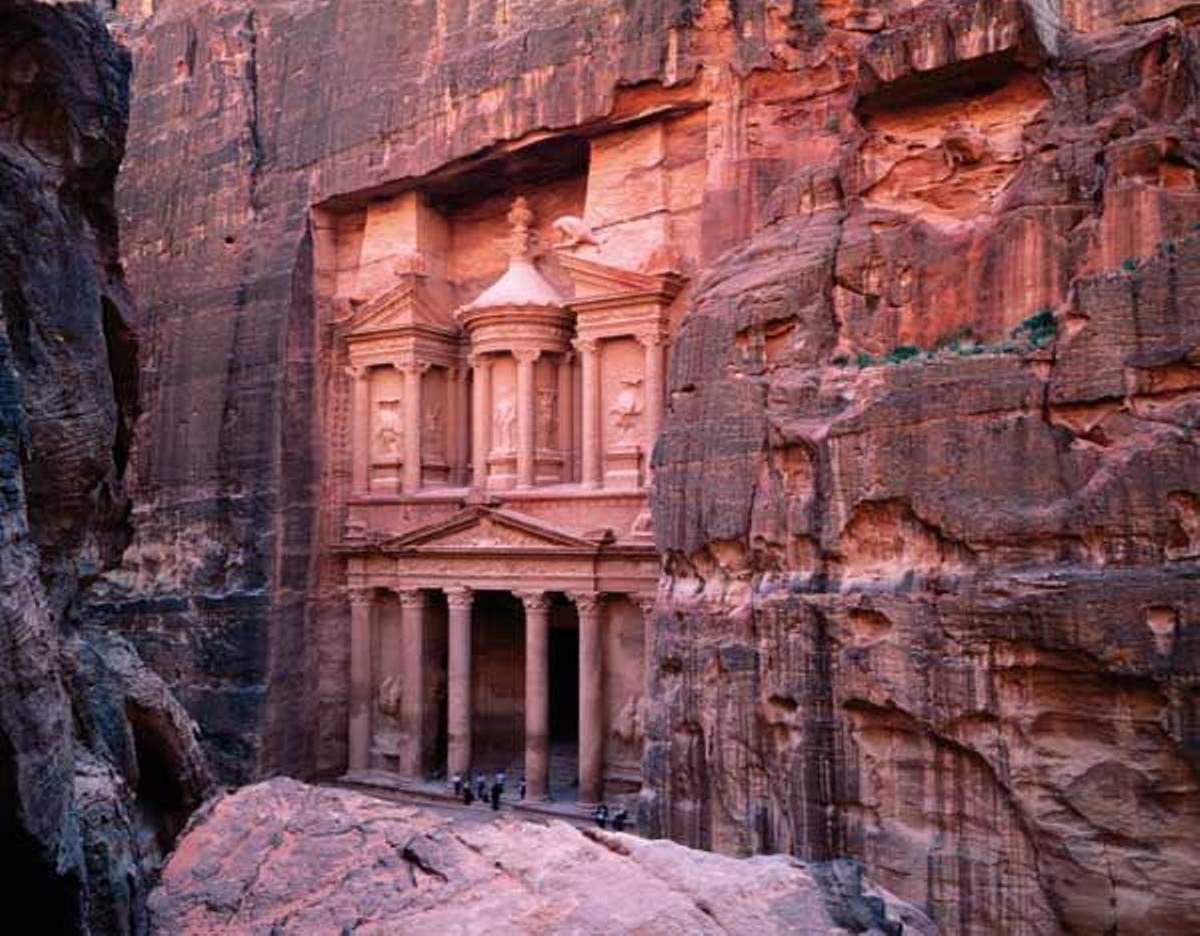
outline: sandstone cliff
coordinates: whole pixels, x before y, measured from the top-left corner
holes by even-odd
[[[123,476],[136,404],[136,351],[128,323],[130,306],[119,265],[112,188],[123,149],[127,104],[128,59],[110,41],[97,15],[87,6],[8,2],[0,7],[0,631],[0,848],[9,885],[6,912],[10,927],[35,921],[39,931],[120,933],[144,930],[147,874],[210,783],[187,716],[121,639],[80,625],[79,589],[118,560],[129,534]]]
[[[1197,562],[1200,552],[1195,301],[1198,287],[1197,21],[1194,6],[1177,0],[853,0],[610,2],[479,0],[407,5],[402,16],[368,2],[164,0],[130,28],[137,69],[131,153],[121,190],[128,265],[140,296],[146,407],[134,456],[135,544],[90,608],[129,634],[197,716],[224,777],[339,770],[345,761],[347,612],[321,496],[339,482],[320,461],[333,313],[313,300],[310,208],[347,194],[398,185],[507,140],[584,127],[684,99],[704,114],[693,141],[702,152],[701,265],[691,270],[691,307],[672,360],[671,409],[657,456],[656,526],[665,561],[646,734],[644,818],[660,833],[725,852],[788,851],[805,858],[857,856],[885,886],[926,906],[948,930],[1025,932],[1184,929],[1197,894]]]
[[[456,820],[414,807],[401,806],[347,791],[309,787],[291,780],[277,779],[242,789],[205,807],[179,843],[150,902],[154,932],[169,934],[358,932],[363,933],[640,933],[817,934],[859,932],[920,934],[935,932],[925,915],[867,883],[849,862],[817,867],[778,857],[736,860],[622,834],[578,830],[560,821],[545,825],[511,820],[484,822],[465,809]]]

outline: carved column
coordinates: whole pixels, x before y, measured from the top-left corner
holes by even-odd
[[[664,343],[661,335],[656,332],[637,336],[644,349],[645,359],[644,363],[646,456],[648,466],[662,423],[664,397],[663,386],[664,356]]]
[[[351,625],[350,630],[350,696],[348,738],[349,749],[348,766],[351,771],[368,769],[371,732],[372,687],[371,682],[371,640],[373,596],[369,589],[351,590],[350,597]]]
[[[457,773],[465,778],[470,767],[472,754],[471,693],[471,635],[473,595],[470,589],[464,587],[446,588],[449,613],[448,626],[449,649],[448,662],[448,750],[447,766],[448,778]]]
[[[401,721],[403,745],[400,755],[400,773],[410,777],[422,777],[424,772],[426,676],[424,662],[425,630],[425,595],[419,591],[401,592],[401,627],[402,667]]]
[[[582,420],[580,444],[582,449],[581,482],[585,487],[599,487],[601,483],[601,435],[599,417],[600,395],[597,343],[591,340],[577,339],[573,344],[580,356],[582,384]]]
[[[517,486],[525,488],[534,486],[535,476],[535,427],[536,421],[534,383],[535,385],[535,365],[539,355],[539,351],[519,350],[513,352],[517,365]]]
[[[371,458],[371,449],[370,426],[371,421],[370,402],[370,369],[364,366],[349,368],[349,373],[353,381],[351,457],[352,461],[352,488],[354,494],[363,495],[369,493],[369,469]]]
[[[558,447],[563,457],[563,466],[562,481],[567,482],[573,480],[573,452],[574,448],[573,435],[574,430],[572,361],[570,353],[565,353],[560,356],[557,371],[558,435]]]
[[[643,625],[643,697],[648,700],[651,696],[656,634],[656,620],[655,615],[656,603],[656,596],[652,594],[634,596],[641,612]]]
[[[547,799],[549,792],[549,603],[545,595],[539,592],[519,593],[524,606],[526,627],[525,666],[525,770],[528,798],[535,800]]]
[[[579,621],[579,780],[579,806],[585,809],[601,801],[603,793],[602,783],[604,750],[603,667],[602,635],[600,626],[601,608],[600,596],[594,593],[574,595]]]
[[[398,366],[404,376],[404,398],[405,440],[403,486],[404,493],[415,493],[421,488],[421,448],[423,421],[421,390],[423,367],[415,362]]]
[[[453,435],[456,447],[456,455],[453,484],[464,486],[469,485],[469,468],[471,437],[469,371],[467,367],[460,366],[454,369],[455,379],[454,413],[456,421],[453,428]]]
[[[473,474],[473,487],[480,490],[486,489],[488,474],[488,458],[491,447],[491,422],[492,418],[491,379],[492,362],[484,356],[476,356],[472,359],[473,377],[473,445],[472,452]]]

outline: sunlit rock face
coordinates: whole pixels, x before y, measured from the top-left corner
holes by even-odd
[[[348,765],[351,638],[346,522],[369,508],[398,533],[426,521],[397,468],[391,494],[356,505],[344,326],[404,277],[445,278],[464,307],[504,274],[503,218],[517,195],[530,199],[546,242],[591,232],[606,264],[644,274],[673,269],[684,285],[669,309],[670,360],[663,421],[650,480],[661,573],[641,699],[622,738],[642,740],[643,818],[655,832],[723,852],[786,851],[807,858],[857,856],[884,886],[924,906],[948,930],[1023,932],[1179,929],[1197,895],[1196,628],[1200,517],[1195,306],[1200,254],[1194,11],[1187,4],[994,0],[859,2],[444,2],[384,15],[374,3],[163,2],[124,11],[136,68],[131,154],[120,186],[125,258],[141,301],[145,412],[133,453],[135,542],[91,608],[130,636],[203,725],[206,748],[229,780],[270,772],[338,773]],[[432,263],[411,261],[425,241],[383,208],[417,190],[446,217]],[[564,510],[555,522],[578,530],[588,519]],[[550,248],[535,261],[554,280]]]

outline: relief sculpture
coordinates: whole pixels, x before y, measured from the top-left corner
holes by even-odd
[[[537,407],[537,434],[541,445],[546,448],[554,448],[557,438],[557,390],[548,388],[538,390]]]
[[[621,379],[622,388],[609,411],[610,421],[615,433],[617,444],[629,444],[635,441],[634,436],[643,408],[643,404],[639,388],[642,382],[641,378]]]
[[[404,429],[401,410],[401,400],[396,398],[378,400],[376,428],[377,457],[388,459],[401,457],[404,441]]]
[[[444,435],[443,431],[442,410],[440,405],[434,403],[426,410],[422,427],[422,447],[426,456],[442,456],[444,447],[443,443]]]
[[[514,452],[516,447],[514,433],[516,415],[513,400],[509,398],[504,398],[497,403],[494,422],[494,447],[497,452]]]

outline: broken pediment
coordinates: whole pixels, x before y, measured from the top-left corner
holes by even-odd
[[[505,547],[510,548],[561,548],[595,549],[599,542],[515,512],[484,507],[470,507],[446,520],[409,531],[383,543],[385,550],[412,550],[448,548],[460,549]]]
[[[557,263],[570,279],[574,287],[575,302],[596,298],[631,295],[650,295],[670,301],[680,292],[684,283],[684,277],[672,272],[650,274],[623,269],[560,251],[557,256]]]
[[[406,273],[400,275],[397,283],[381,294],[363,304],[352,319],[349,335],[350,339],[360,339],[413,328],[432,328],[450,333],[458,332],[450,313],[451,305],[429,281],[428,277],[419,273]]]

